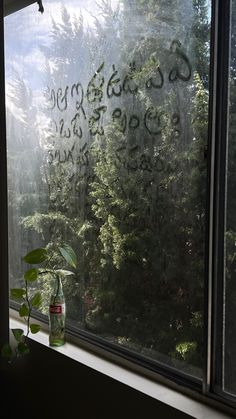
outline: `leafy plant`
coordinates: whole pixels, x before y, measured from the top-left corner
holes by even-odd
[[[74,275],[74,272],[63,269],[56,269],[55,266],[51,268],[51,257],[47,249],[48,248],[37,248],[27,253],[23,258],[24,262],[30,265],[39,265],[44,264],[44,267],[31,267],[26,270],[24,274],[24,286],[20,288],[10,288],[10,297],[21,304],[18,311],[19,317],[24,319],[26,326],[26,331],[20,328],[13,328],[11,331],[15,339],[15,345],[8,343],[4,345],[1,352],[2,356],[10,361],[15,357],[29,353],[29,348],[26,339],[30,333],[35,334],[40,331],[40,325],[37,324],[31,321],[31,316],[32,310],[40,307],[42,300],[42,296],[39,290],[33,291],[30,285],[36,282],[40,275],[50,274],[56,278],[63,276]],[[74,250],[69,245],[65,245],[57,248],[58,256],[61,256],[66,264],[75,269],[77,265],[77,259]]]

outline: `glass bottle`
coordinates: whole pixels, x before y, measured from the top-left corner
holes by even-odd
[[[49,346],[62,346],[65,342],[65,318],[66,314],[65,299],[60,275],[57,275],[55,281],[54,288],[50,298],[49,315]]]

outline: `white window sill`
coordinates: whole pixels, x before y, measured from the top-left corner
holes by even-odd
[[[190,415],[197,419],[227,419],[235,417],[236,413],[232,415],[220,412],[213,408],[191,398],[177,391],[172,389],[161,383],[155,382],[148,378],[144,377],[117,364],[72,343],[67,342],[62,347],[52,347],[51,349],[56,351],[91,368],[139,391],[182,412]],[[34,335],[30,334],[30,338],[39,343],[48,347],[48,332],[41,331]],[[22,323],[14,318],[10,318],[10,328],[18,328],[22,327]]]

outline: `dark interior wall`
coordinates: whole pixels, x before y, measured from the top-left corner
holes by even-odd
[[[51,418],[64,419],[75,418],[98,419],[109,418],[134,419],[138,418],[183,419],[192,417],[184,414],[109,377],[73,360],[38,343],[31,341],[30,354],[24,358],[18,359],[17,363],[4,368],[0,372],[0,386],[1,390],[0,415],[1,419],[12,417],[35,419]]]

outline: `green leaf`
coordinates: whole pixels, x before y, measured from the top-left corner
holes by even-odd
[[[7,343],[6,345],[5,343],[1,350],[1,356],[5,358],[11,358],[13,353],[11,346]]]
[[[35,307],[39,307],[42,301],[42,298],[40,292],[38,292],[34,295],[33,295],[30,301],[32,306]]]
[[[34,268],[27,270],[24,275],[24,279],[29,282],[32,282],[36,280],[38,276],[38,269]]]
[[[26,343],[24,342],[19,342],[18,347],[17,345],[18,353],[22,355],[27,354],[29,353],[29,349]]]
[[[56,272],[56,273],[62,276],[76,275],[75,274],[75,273],[71,271],[67,270],[59,269],[54,271]]]
[[[47,251],[45,248],[37,248],[25,255],[23,258],[24,261],[29,264],[37,264],[41,263],[46,260],[48,256]]]
[[[25,317],[29,315],[29,309],[25,303],[23,303],[20,308],[19,311],[19,316],[21,317]]]
[[[32,334],[36,334],[41,329],[40,325],[36,324],[30,324],[30,330]]]
[[[21,341],[24,333],[24,330],[22,329],[11,329],[12,332],[16,340],[19,342]]]
[[[11,288],[10,290],[10,294],[11,298],[17,299],[21,299],[25,294],[25,289],[21,288]]]
[[[63,247],[59,247],[59,250],[61,254],[68,264],[74,268],[76,268],[77,264],[77,258],[75,253],[73,249],[68,245],[64,245]]]

